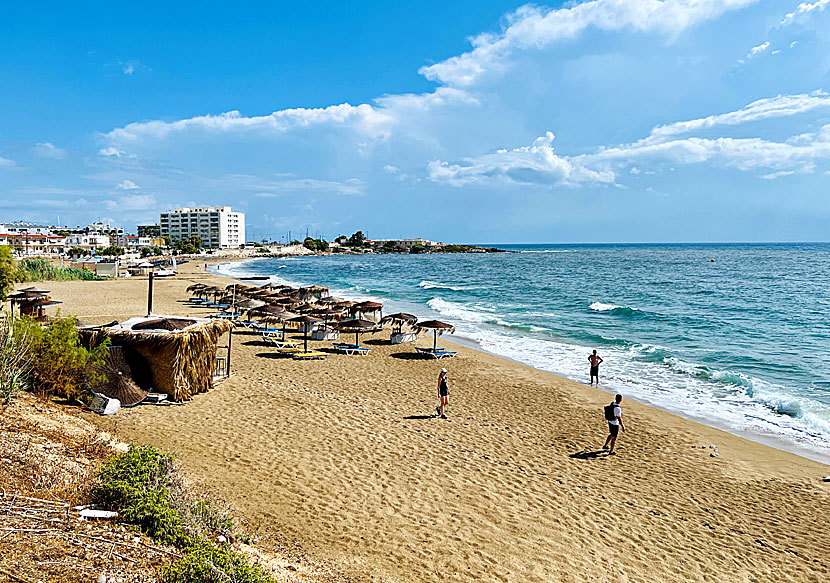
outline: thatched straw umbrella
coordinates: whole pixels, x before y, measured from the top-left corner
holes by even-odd
[[[269,314],[269,315],[261,319],[262,322],[275,323],[282,323],[283,325],[282,329],[283,339],[287,338],[286,337],[286,332],[287,322],[293,318],[298,317],[298,314],[292,312],[284,311],[282,312]]]
[[[452,335],[455,331],[455,327],[449,324],[435,320],[430,320],[428,321],[418,322],[413,326],[417,331],[426,330],[432,330],[434,335],[434,339],[433,352],[437,346],[437,336],[442,334],[446,331],[449,331]]]
[[[308,328],[310,324],[317,323],[321,321],[320,319],[309,315],[304,315],[289,319],[288,322],[296,324],[302,324],[304,331],[303,340],[304,338],[304,351],[307,352],[308,350]]]
[[[305,303],[301,299],[289,296],[281,296],[279,297],[274,297],[270,299],[270,302],[276,304],[295,305]]]
[[[365,301],[354,305],[350,309],[351,314],[355,316],[359,314],[362,316],[367,316],[370,314],[377,314],[378,316],[382,316],[382,312],[383,304],[381,303],[370,301]]]
[[[342,309],[332,308],[325,308],[321,309],[314,309],[311,313],[315,316],[322,317],[324,321],[324,325],[327,326],[329,318],[333,319],[337,319],[337,316],[343,316],[344,312]]]
[[[249,310],[258,308],[262,307],[266,305],[266,303],[260,300],[254,299],[246,299],[235,304],[235,308],[238,308],[244,310]]]
[[[205,288],[208,285],[201,283],[196,283],[187,287],[186,290],[188,292],[195,292]]]
[[[299,297],[302,299],[307,300],[310,298],[316,298],[318,299],[328,294],[328,288],[324,286],[313,285],[305,287],[299,289]]]
[[[333,305],[338,304],[344,301],[342,298],[331,296],[325,296],[327,297],[320,298],[317,303],[325,305]]]
[[[335,327],[342,332],[355,332],[355,344],[359,346],[359,336],[361,332],[364,332],[377,329],[377,323],[369,320],[359,319],[355,319],[338,322]]]
[[[88,365],[85,374],[89,388],[110,398],[118,399],[122,406],[127,407],[137,404],[144,400],[150,391],[143,389],[133,379],[132,369],[121,347],[110,347],[102,359]]]
[[[412,325],[417,322],[417,317],[411,314],[403,313],[394,313],[396,314],[391,314],[384,317],[380,320],[380,324],[391,323],[393,327],[393,333],[402,333],[402,328],[404,324]]]

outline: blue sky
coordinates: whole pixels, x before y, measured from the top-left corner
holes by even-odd
[[[100,219],[131,228],[175,206],[225,203],[247,213],[249,239],[308,231],[330,237],[361,228],[373,237],[419,236],[462,242],[830,241],[830,0],[597,0],[530,5],[513,2],[420,2],[405,6],[387,2],[329,3],[144,3],[134,6],[93,3],[3,7],[0,28],[0,220],[20,219],[76,225]]]

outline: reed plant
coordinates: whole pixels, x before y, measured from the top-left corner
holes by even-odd
[[[17,266],[17,279],[21,282],[46,281],[57,281],[80,280],[90,281],[104,279],[87,270],[76,268],[63,268],[57,267],[45,259],[35,258],[27,258],[20,261]]]
[[[29,388],[29,379],[34,365],[33,340],[27,328],[16,326],[13,314],[0,319],[0,403],[7,404],[11,402],[18,393]]]

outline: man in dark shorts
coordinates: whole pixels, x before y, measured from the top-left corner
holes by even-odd
[[[598,355],[596,350],[593,350],[593,354],[589,355],[588,359],[590,363],[590,385],[593,385],[594,377],[596,377],[596,385],[598,388],[599,381],[599,377],[598,370],[599,364],[603,362],[603,359]]]
[[[444,412],[445,407],[448,406],[449,398],[449,394],[447,378],[447,368],[442,368],[439,375],[438,384],[439,404],[436,408],[437,413],[440,418],[445,419],[447,418]]]
[[[608,424],[609,434],[602,449],[609,449],[609,455],[616,455],[614,448],[621,427],[624,433],[626,431],[621,416],[621,409],[620,404],[622,400],[622,394],[617,394],[614,401],[606,407],[606,420]]]

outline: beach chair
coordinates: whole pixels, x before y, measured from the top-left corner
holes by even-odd
[[[352,355],[357,355],[364,356],[368,355],[370,349],[356,344],[342,343],[333,343],[333,348],[338,352],[343,354]]]
[[[325,353],[318,351],[310,350],[312,351],[303,352],[303,351],[293,354],[292,357],[295,360],[321,360],[325,359],[326,355]]]
[[[293,342],[288,342],[279,340],[272,338],[267,338],[266,341],[267,342],[282,352],[283,351],[301,350],[299,343]]]
[[[430,357],[436,359],[446,358],[450,358],[456,356],[457,352],[453,351],[448,351],[441,347],[436,347],[435,349],[429,348],[423,348],[415,347],[416,351],[426,357]]]

